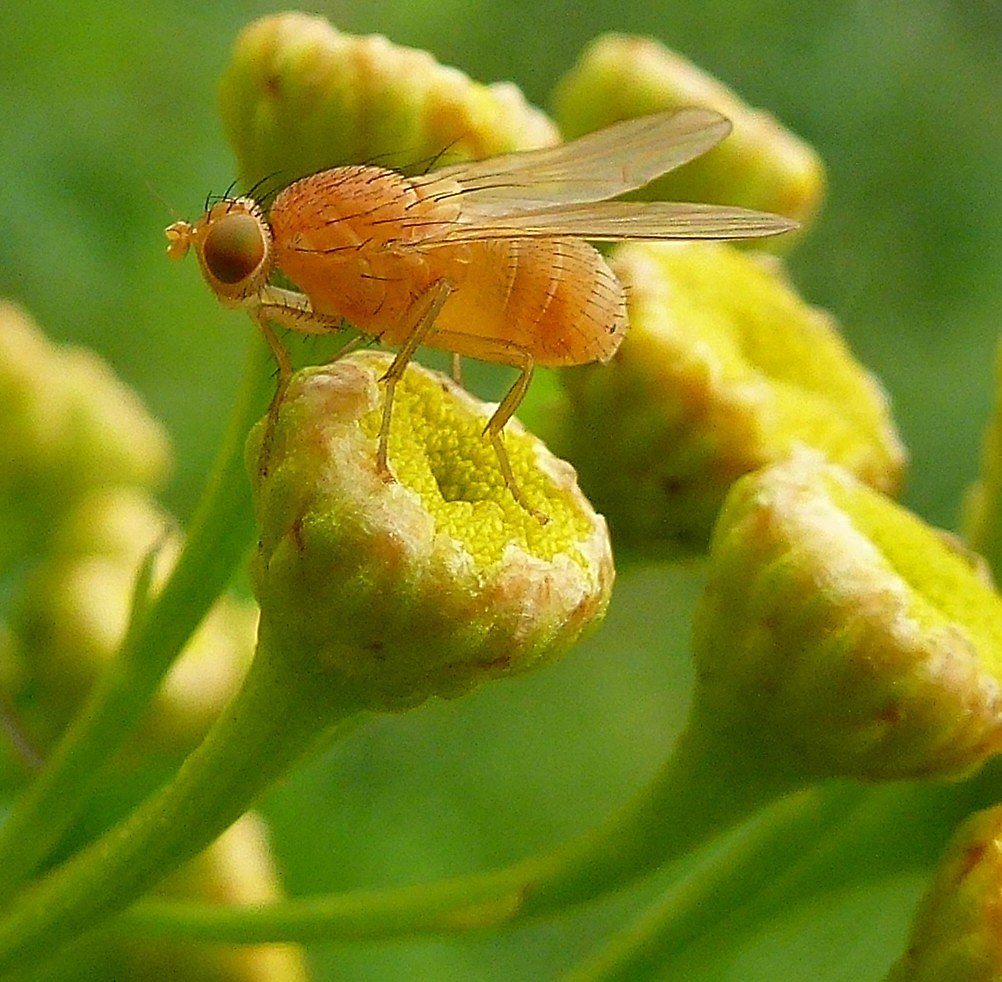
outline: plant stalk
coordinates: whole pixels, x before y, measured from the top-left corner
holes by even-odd
[[[10,907],[0,923],[0,973],[16,966],[24,968],[55,953],[58,947],[127,906],[175,868],[202,850],[254,803],[255,799],[299,757],[358,711],[358,706],[341,692],[326,673],[312,662],[291,660],[272,649],[266,624],[262,624],[257,653],[242,687],[198,749],[185,761],[172,783],[147,800],[119,825],[27,889]]]

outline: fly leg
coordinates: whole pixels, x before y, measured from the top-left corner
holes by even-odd
[[[521,346],[494,339],[454,332],[441,331],[435,333],[434,342],[435,347],[451,352],[457,360],[460,356],[469,356],[482,360],[511,366],[520,370],[520,374],[487,423],[484,433],[494,449],[505,484],[517,504],[542,524],[548,523],[548,516],[534,508],[527,500],[514,475],[503,441],[503,429],[524,398],[530,384],[534,369],[534,358],[529,350]]]
[[[254,314],[263,316],[269,321],[303,334],[329,334],[339,332],[343,326],[343,321],[340,316],[321,313],[314,310],[310,301],[306,295],[295,291],[267,285],[261,291],[253,307]],[[275,351],[275,344],[269,339],[269,343]],[[261,322],[260,317],[254,317],[260,326]]]
[[[250,315],[260,329],[274,356],[278,369],[277,385],[268,408],[265,429],[258,455],[258,476],[263,479],[267,477],[278,412],[283,401],[292,373],[292,367],[288,352],[278,339],[263,310],[255,310]]]
[[[258,303],[250,310],[250,315],[260,329],[275,359],[278,370],[277,388],[268,407],[266,427],[258,457],[258,469],[260,477],[266,477],[278,412],[280,408],[293,372],[292,364],[287,350],[277,336],[272,326],[272,322],[303,333],[331,333],[341,329],[341,318],[315,312],[306,295],[268,285],[262,291]]]
[[[453,288],[447,280],[438,280],[423,293],[415,299],[408,311],[408,317],[414,317],[414,323],[407,334],[404,342],[382,379],[387,385],[378,440],[377,459],[377,468],[384,480],[393,481],[393,476],[388,467],[388,443],[395,387],[418,348],[431,329]]]
[[[269,285],[264,288],[260,295],[258,309],[271,321],[303,334],[331,334],[341,332],[346,324],[341,316],[317,313],[305,294]],[[333,363],[371,340],[363,334],[359,334],[340,347],[327,363]],[[268,339],[277,359],[277,339]],[[269,332],[265,331],[266,339]]]

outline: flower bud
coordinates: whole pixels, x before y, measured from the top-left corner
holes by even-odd
[[[1002,895],[1002,805],[972,815],[954,834],[931,884],[920,905],[914,922],[908,950],[889,975],[888,982],[987,982],[1002,977],[1002,937],[999,932],[999,906]]]
[[[173,874],[156,889],[156,896],[182,900],[195,899],[221,905],[243,905],[264,904],[282,899],[283,893],[271,853],[265,823],[254,813],[247,813],[198,856]],[[227,946],[145,941],[124,944],[125,982],[132,979],[193,979],[223,982],[305,982],[309,978],[301,949],[293,945],[265,945]]]
[[[783,214],[806,225],[820,206],[825,187],[824,167],[813,149],[764,112],[747,107],[732,90],[679,55],[651,39],[610,33],[594,40],[583,53],[577,65],[558,84],[553,99],[555,115],[566,140],[623,119],[690,106],[701,106],[717,110],[732,120],[734,131],[721,145],[694,162],[653,182],[639,194],[648,200],[691,200],[736,205]],[[789,235],[767,243],[788,246]]]
[[[810,779],[841,776],[883,780],[956,777],[978,766],[1002,747],[1002,600],[984,579],[981,568],[952,541],[904,509],[816,455],[803,453],[737,481],[727,499],[714,532],[706,588],[697,610],[694,632],[698,682],[694,715],[742,747],[754,746],[755,763]]]
[[[17,688],[11,690],[28,727],[44,746],[55,739],[117,651],[128,624],[134,584],[140,566],[151,550],[157,549],[152,588],[156,591],[165,579],[178,551],[178,540],[167,537],[168,520],[148,498],[134,489],[118,488],[88,496],[69,512],[51,537],[49,554],[32,572],[17,603],[5,652]],[[241,679],[255,647],[256,611],[252,605],[224,597],[216,604],[188,644],[157,695],[142,734],[147,747],[185,751],[198,743]]]
[[[396,388],[388,460],[397,480],[386,482],[376,465],[377,441],[389,355],[367,351],[294,376],[275,419],[268,446],[260,446],[268,425],[262,420],[248,444],[261,541],[251,570],[262,613],[262,642],[299,657],[313,658],[341,677],[351,698],[373,709],[404,709],[433,696],[455,697],[491,678],[516,674],[556,658],[605,612],[614,572],[606,526],[577,489],[573,470],[513,421],[506,427],[505,442],[515,479],[531,505],[549,517],[545,525],[516,502],[506,486],[492,448],[481,436],[490,410],[448,379],[412,363]]]
[[[876,381],[851,355],[831,316],[806,305],[789,285],[777,260],[717,243],[629,244],[617,248],[612,264],[627,289],[630,332],[611,363],[563,370],[559,377],[568,397],[562,412],[552,417],[547,437],[558,452],[573,461],[590,496],[608,518],[618,545],[649,554],[704,549],[715,517],[729,486],[741,475],[782,458],[798,445],[812,447],[883,492],[897,489],[906,458],[891,421],[887,400]]]
[[[157,550],[153,579],[154,586],[158,586],[165,578],[178,553],[180,545],[176,524],[147,493],[135,488],[117,487],[91,493],[60,516],[59,524],[52,529],[46,545],[46,558],[49,562],[75,559],[86,556],[99,557],[130,571],[139,566],[153,549]]]
[[[221,103],[224,125],[239,162],[242,178],[250,183],[274,175],[280,187],[303,175],[347,163],[371,163],[402,170],[425,170],[430,163],[440,164],[557,143],[557,129],[542,112],[528,105],[515,85],[504,83],[486,86],[473,82],[459,70],[438,64],[429,53],[396,45],[381,36],[358,37],[339,32],[325,20],[294,12],[264,17],[247,27],[236,42],[232,61],[221,82]]]
[[[0,303],[0,414],[5,422],[0,431],[0,498],[6,507],[28,511],[37,518],[39,512],[49,515],[96,487],[118,485],[157,486],[168,472],[170,451],[165,431],[148,414],[136,395],[119,381],[96,355],[83,349],[52,345],[24,314],[11,305]]]

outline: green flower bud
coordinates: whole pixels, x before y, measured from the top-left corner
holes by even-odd
[[[428,53],[393,44],[381,36],[357,37],[339,32],[325,20],[295,12],[262,18],[245,29],[236,42],[233,59],[221,82],[221,109],[227,133],[238,159],[243,180],[252,182],[274,175],[282,186],[300,176],[342,164],[371,162],[402,170],[425,170],[430,162],[446,163],[557,143],[557,129],[542,112],[528,105],[516,87],[505,83],[488,86],[475,83],[459,70],[438,64]]]
[[[152,501],[134,489],[120,488],[88,496],[67,514],[52,536],[50,553],[33,571],[17,604],[6,653],[17,681],[13,692],[24,720],[41,744],[49,744],[56,738],[118,649],[129,620],[133,589],[138,569],[152,548],[157,550],[153,582],[154,591],[165,580],[180,544],[165,534],[170,524]],[[209,613],[161,687],[142,732],[145,747],[186,751],[197,744],[239,683],[253,652],[257,617],[254,606],[223,597]]]
[[[136,395],[115,378],[108,367],[90,351],[52,345],[24,314],[11,305],[0,303],[0,414],[5,422],[0,431],[0,501],[12,511],[11,528],[56,511],[96,487],[118,485],[157,486],[168,472],[170,453],[167,438],[161,426],[149,416]]]
[[[222,595],[212,607],[167,675],[144,724],[141,737],[146,745],[161,750],[187,751],[199,744],[242,681],[254,652],[258,619],[256,606],[231,595]]]
[[[530,503],[550,518],[545,526],[512,499],[490,445],[481,437],[489,410],[448,379],[413,364],[396,389],[388,461],[398,481],[385,482],[375,460],[388,355],[367,351],[294,376],[280,408],[268,446],[262,450],[265,421],[254,432],[247,448],[261,536],[251,571],[262,613],[261,632],[271,647],[316,659],[341,678],[352,699],[374,709],[404,709],[433,696],[455,697],[491,678],[516,674],[556,658],[606,611],[614,570],[606,527],[578,490],[572,469],[513,421],[504,434],[514,476]]]
[[[22,690],[17,693],[18,702],[24,706],[25,720],[41,744],[52,744],[114,653],[127,625],[134,572],[108,559],[91,556],[36,569],[28,582],[12,625],[23,676]]]
[[[583,486],[610,522],[617,544],[645,554],[704,549],[715,517],[730,485],[741,475],[784,457],[797,446],[813,447],[875,487],[891,493],[898,487],[906,458],[891,421],[887,401],[875,379],[853,358],[830,316],[805,304],[789,285],[777,260],[716,243],[627,244],[616,249],[612,264],[627,289],[631,330],[611,363],[563,370],[559,377],[568,397],[562,412],[551,416],[549,442],[578,468]]]
[[[221,905],[241,905],[264,904],[282,899],[283,893],[268,841],[267,829],[262,819],[254,813],[247,813],[218,838],[211,846],[165,880],[156,890],[156,896],[182,900],[199,900]],[[124,944],[124,982],[134,979],[153,980],[195,979],[223,982],[305,982],[309,977],[301,948],[293,945],[186,945],[164,941],[156,943],[149,941]]]
[[[984,579],[981,568],[951,540],[887,498],[812,453],[802,454],[737,481],[726,501],[714,532],[706,590],[697,611],[694,630],[698,682],[693,716],[742,748],[754,746],[755,764],[811,779],[844,776],[883,780],[961,776],[1002,748],[1002,600]]]
[[[46,554],[48,560],[70,560],[83,556],[97,556],[129,569],[137,567],[153,548],[157,549],[153,584],[160,585],[177,555],[179,546],[176,524],[149,495],[136,488],[118,487],[92,493],[77,503],[60,517],[60,523],[52,531],[47,543]]]
[[[907,952],[894,967],[887,982],[987,982],[1002,977],[1002,938],[998,932],[999,904],[1002,894],[1002,805],[975,814],[965,821],[953,835],[933,880],[922,901],[915,919]]]
[[[806,226],[818,209],[826,187],[823,164],[813,149],[766,113],[747,107],[733,91],[676,53],[648,38],[611,34],[597,38],[584,51],[577,65],[558,84],[553,99],[555,115],[565,138],[570,139],[601,128],[619,120],[686,106],[703,106],[722,112],[734,125],[733,133],[718,147],[695,162],[656,180],[640,193],[648,200],[691,200],[743,206],[783,214]],[[789,235],[766,244],[789,245]]]

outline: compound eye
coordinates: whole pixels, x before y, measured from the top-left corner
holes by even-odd
[[[246,280],[258,269],[265,257],[266,251],[265,234],[258,218],[250,214],[237,213],[224,216],[212,222],[203,242],[203,257],[206,268],[216,280],[223,284],[234,285]]]

